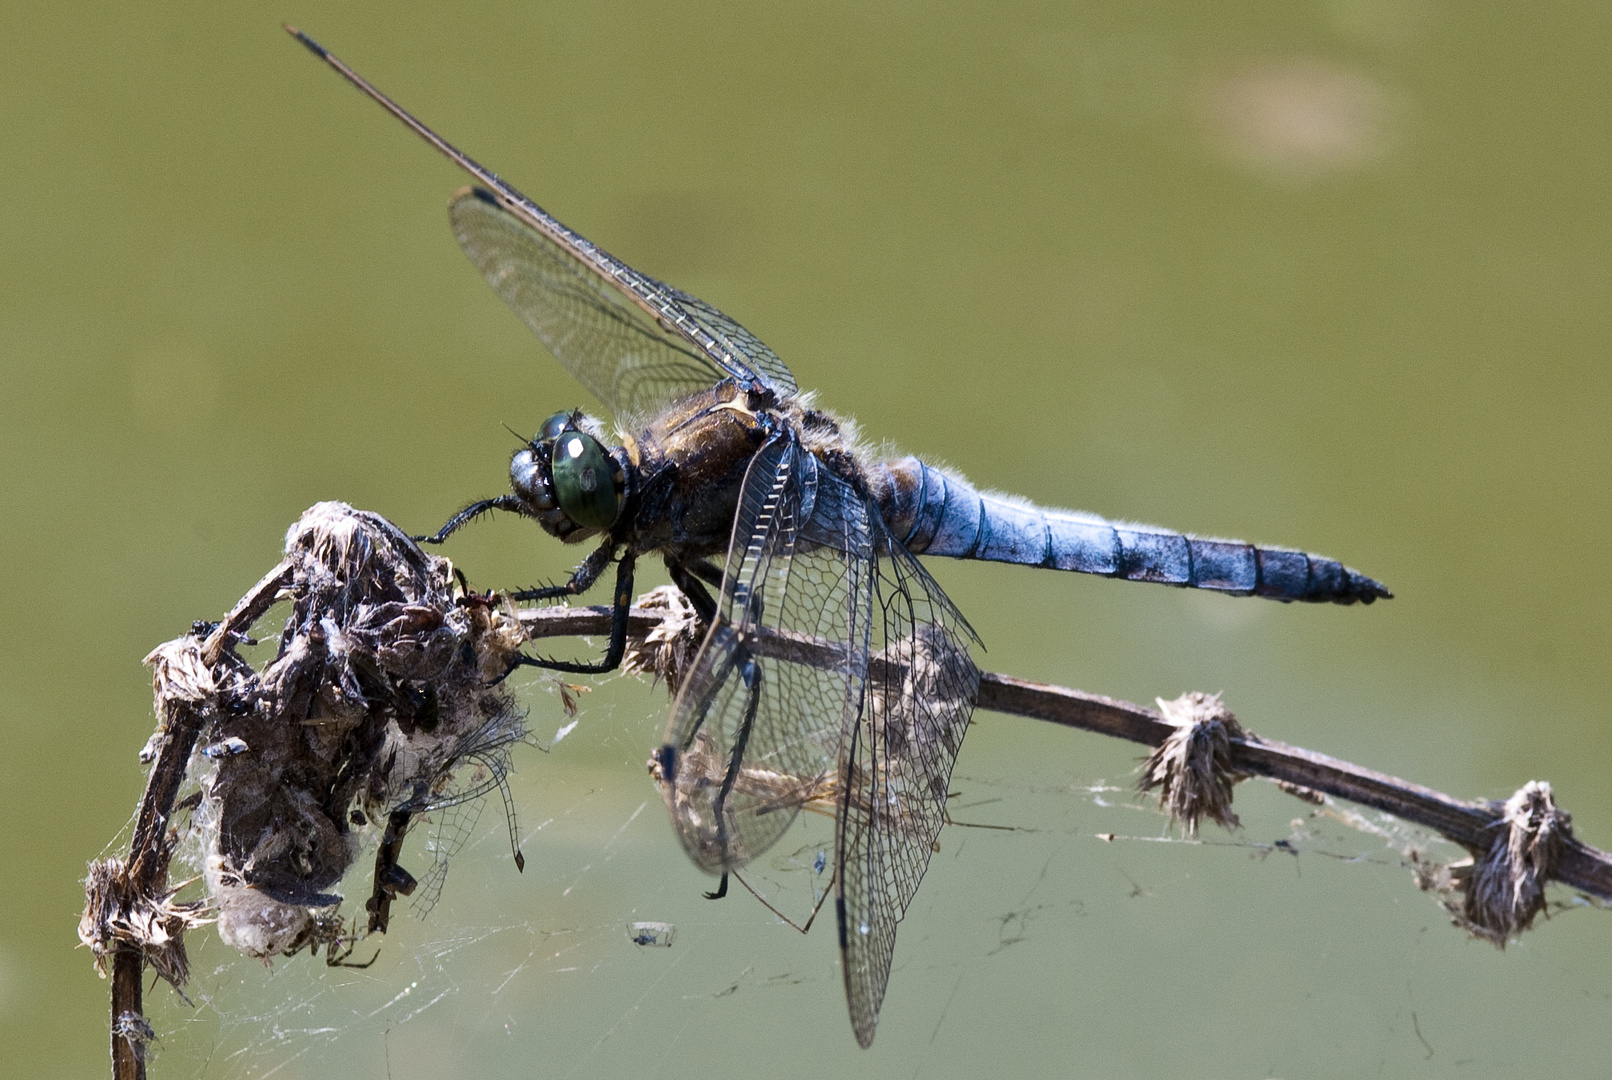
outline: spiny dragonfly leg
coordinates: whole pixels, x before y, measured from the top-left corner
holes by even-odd
[[[717,609],[715,601],[700,581],[699,563],[689,564],[675,564],[668,561],[668,569],[673,582],[692,604],[701,620],[708,625],[715,620]],[[718,587],[720,587],[720,575],[718,575]]]
[[[662,781],[669,785],[675,785],[680,761],[680,755],[689,749],[706,721],[715,699],[715,694],[706,694],[703,698],[694,721],[678,745],[664,744],[654,753],[662,773]],[[718,624],[713,633],[710,645],[720,656],[719,665],[712,677],[712,685],[721,686],[725,683],[739,659],[748,655],[741,646],[734,642],[731,629]]]
[[[697,559],[686,564],[687,568],[697,577],[720,591],[723,581],[723,569],[706,559]]]
[[[715,900],[725,898],[728,892],[729,880],[729,873],[724,871],[721,877],[719,885],[717,889],[713,891],[708,891],[703,893],[704,898],[711,900]]]
[[[522,512],[523,506],[516,496],[507,494],[499,497],[478,501],[458,512],[435,533],[428,536],[416,536],[411,538],[417,543],[432,544],[441,544],[453,533],[473,519],[493,510],[505,510],[518,513]]]
[[[725,803],[733,788],[739,774],[759,706],[763,675],[762,668],[754,657],[747,655],[739,669],[748,693],[743,720],[737,732],[729,763],[714,803],[714,810],[718,847],[726,861],[728,841]],[[725,872],[716,896],[708,894],[708,898],[713,899],[726,894],[727,876]]]
[[[566,584],[518,590],[510,593],[510,599],[519,602],[556,599],[582,594],[592,587],[610,564],[614,553],[614,544],[608,540],[590,554],[574,571]]]
[[[634,554],[629,550],[618,563],[615,589],[612,604],[612,620],[609,644],[602,660],[596,663],[581,663],[522,655],[516,660],[516,666],[535,666],[543,669],[573,674],[600,674],[612,671],[619,667],[625,651],[629,612],[633,598]],[[602,547],[581,566],[566,585],[545,589],[527,590],[512,595],[515,600],[546,599],[583,592],[592,585],[609,561],[611,549],[609,545]]]

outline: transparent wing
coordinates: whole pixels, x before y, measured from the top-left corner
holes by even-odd
[[[979,673],[968,653],[977,636],[916,559],[884,531],[882,518],[870,508],[878,554],[871,573],[876,651],[869,658],[864,709],[842,746],[838,762],[839,804],[836,843],[838,866],[838,916],[843,975],[854,1033],[863,1048],[871,1044],[890,971],[897,927],[924,874],[943,822],[950,775],[978,694]]]
[[[449,206],[454,237],[488,282],[566,368],[621,419],[646,418],[666,404],[729,377],[769,386],[782,395],[793,394],[797,386],[782,361],[754,336],[712,306],[632,269],[572,232],[524,198],[515,205],[484,189],[472,188],[459,193]]]
[[[750,333],[711,306],[633,270],[560,223],[509,184],[446,141],[311,38],[289,26],[287,30],[316,55],[488,190],[457,197],[453,205],[455,231],[473,262],[570,371],[617,413],[617,420],[645,416],[667,402],[726,377],[770,387],[782,397],[795,394],[797,387],[785,364]]]
[[[713,875],[741,867],[767,849],[788,827],[802,805],[831,792],[842,733],[858,712],[863,696],[870,638],[872,545],[867,507],[846,484],[826,471],[786,431],[764,445],[749,467],[735,521],[717,616],[676,701],[658,762],[662,791],[682,842],[697,865]]]
[[[449,864],[474,833],[487,794],[496,789],[502,798],[510,844],[518,864],[523,865],[515,806],[507,777],[512,770],[511,747],[525,736],[524,712],[513,708],[499,710],[493,717],[443,750],[445,762],[430,783],[421,786],[412,796],[391,808],[414,816],[429,815],[431,866],[418,880],[410,908],[420,918],[426,917],[440,899]]]

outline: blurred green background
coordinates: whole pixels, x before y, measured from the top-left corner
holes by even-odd
[[[296,3],[282,9],[214,4],[6,7],[0,20],[0,464],[4,471],[0,794],[0,1074],[45,1078],[104,1074],[107,989],[74,939],[83,870],[127,821],[144,781],[136,755],[152,726],[144,652],[225,609],[276,560],[283,530],[314,500],[343,499],[421,531],[503,484],[511,435],[586,399],[469,268],[446,229],[445,199],[464,179],[280,32],[293,20],[458,144],[607,249],[733,313],[869,434],[1040,502],[1325,552],[1383,579],[1398,597],[1365,610],[1287,606],[1003,567],[933,566],[989,646],[983,667],[1137,700],[1218,689],[1251,729],[1474,798],[1548,778],[1586,841],[1612,847],[1606,539],[1611,523],[1612,13],[1594,2],[1513,8],[1421,1],[956,4]],[[264,969],[195,934],[194,1009],[154,989],[158,1077],[857,1076],[1327,1077],[1587,1074],[1612,1057],[1612,921],[1569,909],[1503,953],[1463,937],[1376,839],[1347,833],[1260,858],[1309,808],[1257,783],[1240,788],[1241,846],[1096,840],[1098,831],[1160,838],[1165,824],[1107,785],[1127,785],[1137,748],[981,713],[959,762],[956,816],[1021,831],[950,830],[904,925],[876,1045],[859,1052],[844,1017],[830,919],[802,939],[745,895],[707,905],[642,769],[666,711],[663,691],[617,678],[584,697],[581,727],[546,755],[519,749],[516,785],[528,867],[516,875],[491,810],[427,920],[401,919],[368,971],[330,971],[303,958]],[[464,533],[449,552],[479,585],[520,585],[563,574],[576,553],[507,518]],[[564,721],[551,686],[530,682],[531,725],[546,742]],[[637,949],[624,930],[634,918],[677,923],[671,949]]]

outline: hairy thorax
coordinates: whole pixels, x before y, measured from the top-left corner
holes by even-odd
[[[746,392],[728,381],[677,402],[623,444],[638,476],[630,514],[634,545],[641,551],[661,551],[675,558],[707,558],[726,554],[748,466],[772,433],[793,430],[799,442],[823,466],[866,494],[869,471],[845,423],[797,398],[779,403],[763,392]]]

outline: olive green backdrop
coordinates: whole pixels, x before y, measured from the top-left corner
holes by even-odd
[[[558,408],[591,404],[468,267],[448,233],[443,206],[462,178],[288,39],[277,24],[294,21],[567,222],[637,266],[719,304],[771,344],[826,407],[856,416],[868,434],[1041,502],[1324,552],[1385,580],[1398,598],[1368,609],[1292,607],[1003,567],[934,567],[989,646],[983,667],[1138,700],[1217,689],[1253,730],[1475,798],[1548,778],[1586,840],[1612,846],[1608,535],[1611,524],[1612,14],[1595,2],[1515,9],[1418,0],[1238,3],[334,4],[7,7],[0,15],[0,734],[0,1074],[93,1077],[106,1068],[106,990],[74,936],[84,866],[126,822],[144,778],[135,756],[152,726],[144,652],[228,606],[275,561],[282,532],[314,500],[340,498],[425,530],[466,500],[500,491],[512,438]],[[642,769],[666,710],[661,690],[615,678],[584,697],[580,727],[547,755],[520,749],[516,785],[528,868],[517,875],[490,810],[426,921],[403,918],[367,972],[236,960],[198,932],[192,1008],[156,987],[157,1077],[838,1076],[1310,1077],[1583,1075],[1612,1057],[1612,918],[1567,909],[1504,953],[1461,936],[1377,839],[1337,832],[1261,858],[1309,808],[1257,783],[1239,790],[1246,829],[1203,846],[1094,837],[1167,835],[1124,791],[1137,749],[982,713],[958,764],[957,817],[1021,831],[950,830],[904,925],[876,1045],[857,1051],[844,1016],[830,924],[800,938],[745,895],[707,905]],[[449,552],[479,585],[521,585],[562,574],[576,553],[509,518],[474,528]],[[531,725],[546,743],[564,720],[552,688],[530,680]],[[628,943],[633,918],[677,923],[670,950]]]

